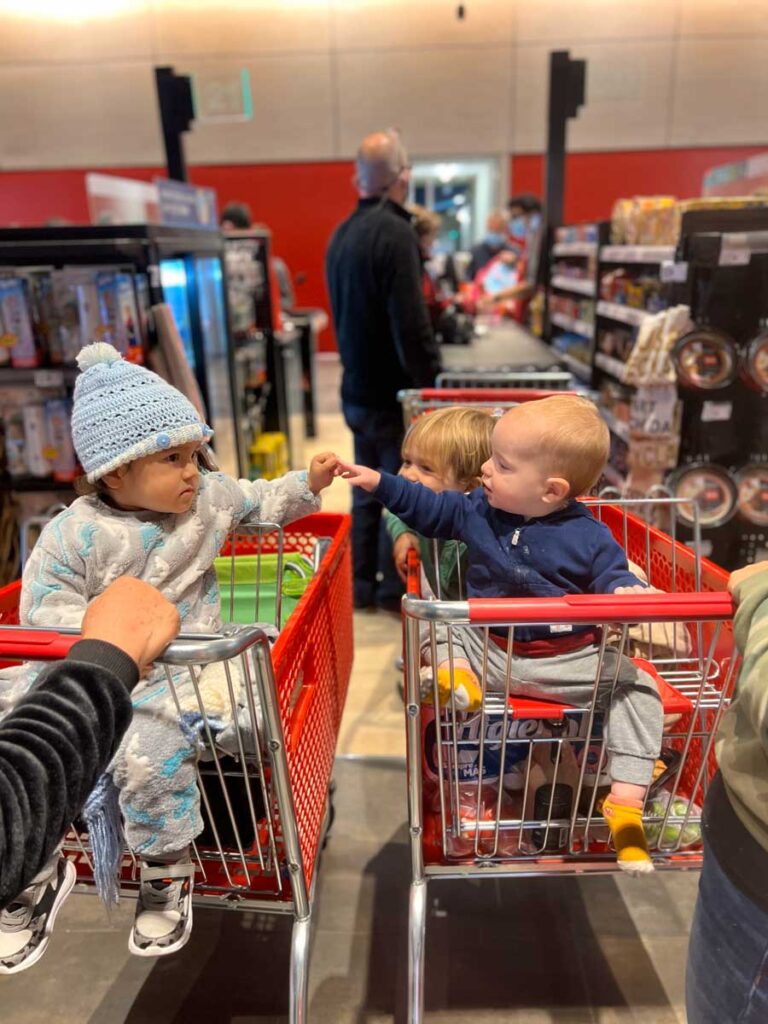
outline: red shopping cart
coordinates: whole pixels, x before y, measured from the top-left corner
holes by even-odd
[[[412,557],[404,615],[408,797],[412,869],[409,914],[409,1022],[423,1021],[427,888],[432,880],[610,872],[618,870],[607,827],[599,811],[609,783],[597,689],[606,683],[602,669],[609,648],[630,659],[654,678],[663,702],[666,726],[662,749],[645,808],[644,821],[656,869],[691,869],[701,866],[701,809],[715,768],[713,742],[720,720],[728,705],[738,665],[732,638],[732,602],[726,591],[727,574],[676,539],[678,518],[691,519],[691,503],[664,496],[611,501],[585,498],[595,516],[606,523],[631,560],[663,594],[451,601],[422,597],[418,559]],[[517,696],[508,658],[505,677],[493,676],[489,651],[496,641],[511,652],[517,627],[533,625],[561,626],[565,630],[581,623],[598,627],[599,651],[592,701],[578,707]],[[472,710],[460,708],[456,697],[453,644],[463,629],[476,633],[482,653],[481,700]],[[542,397],[539,392],[486,393],[471,390],[443,391],[447,404],[487,404],[493,408]],[[447,706],[442,706],[435,672],[438,642],[447,649],[451,678]],[[431,391],[413,394],[408,410],[411,417],[432,409],[442,396]]]
[[[247,625],[229,627],[219,636],[182,636],[167,649],[162,659],[169,685],[179,705],[179,672],[194,692],[210,760],[197,766],[206,829],[196,842],[195,904],[292,915],[294,919],[290,971],[290,1022],[306,1022],[309,936],[317,864],[332,817],[331,772],[353,657],[350,533],[349,516],[319,513],[298,521],[280,531],[266,526],[239,533],[229,540],[222,554],[256,558],[255,579],[261,579],[260,558],[265,555],[301,554],[315,567],[312,577],[272,648],[263,630]],[[19,582],[0,591],[0,658],[6,664],[26,660],[54,660],[66,655],[77,634],[18,627]],[[223,664],[235,735],[234,748],[222,752],[200,691],[201,669],[218,661]],[[76,864],[79,890],[94,892],[93,870],[87,833],[78,821],[66,839],[65,850]],[[121,865],[120,892],[130,896],[138,887],[138,866],[127,850]],[[257,702],[264,722],[259,729]]]

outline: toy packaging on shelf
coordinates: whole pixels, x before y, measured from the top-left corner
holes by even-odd
[[[39,363],[39,357],[35,342],[28,298],[24,282],[16,277],[0,278],[0,314],[3,326],[2,347],[10,351],[10,361],[14,367],[23,368],[36,367]]]

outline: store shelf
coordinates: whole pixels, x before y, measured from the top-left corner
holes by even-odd
[[[609,484],[621,490],[623,490],[626,485],[626,480],[612,465],[607,464],[603,471],[603,476]]]
[[[595,285],[594,281],[568,277],[559,275],[554,275],[551,280],[551,285],[553,288],[591,297],[595,296]]]
[[[595,242],[577,241],[575,242],[559,242],[554,245],[552,251],[553,255],[564,257],[568,256],[581,257],[589,257],[595,255],[598,249],[598,244]]]
[[[73,482],[54,481],[52,478],[26,476],[22,477],[0,477],[0,490],[21,493],[46,492],[64,492],[73,490]]]
[[[557,352],[558,359],[563,362],[572,373],[583,382],[587,383],[591,383],[592,373],[591,368],[583,362],[564,352]]]
[[[640,326],[648,316],[653,315],[643,310],[638,309],[611,302],[600,300],[597,304],[596,310],[598,315],[624,323],[633,326]]]
[[[607,409],[601,408],[600,411],[610,430],[620,439],[628,444],[629,442],[630,430],[627,422],[619,420]]]
[[[1,366],[0,371],[0,386],[18,385],[23,386],[32,386],[40,388],[54,388],[73,383],[79,372],[77,366],[27,368],[18,368],[10,366]]]
[[[596,352],[594,358],[594,364],[600,369],[612,376],[618,381],[623,383],[624,377],[625,364],[620,361],[601,352]]]
[[[555,312],[550,317],[552,323],[561,328],[591,339],[593,335],[593,325],[583,320],[577,318],[571,317],[566,314]]]
[[[612,245],[601,247],[599,256],[601,262],[605,262],[629,264],[660,264],[664,262],[673,260],[675,255],[675,246],[644,246]]]

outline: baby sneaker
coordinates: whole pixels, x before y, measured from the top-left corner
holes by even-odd
[[[156,957],[169,955],[178,951],[188,942],[192,927],[192,899],[194,866],[188,857],[171,863],[157,864],[140,863],[140,886],[134,922],[129,941],[129,949],[132,954],[145,957]]]
[[[75,865],[57,852],[45,867],[22,893],[0,913],[0,974],[13,974],[28,969],[41,958],[46,950],[57,914],[75,884],[76,872]]]

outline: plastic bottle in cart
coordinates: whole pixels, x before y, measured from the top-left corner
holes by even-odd
[[[573,800],[573,792],[571,787],[561,783],[540,786],[536,793],[534,803],[534,819],[538,821],[553,821],[570,818]],[[548,828],[542,827],[532,830],[532,842],[537,852],[559,852],[567,848],[569,828],[563,825],[552,825]]]
[[[65,399],[51,399],[44,404],[47,423],[48,449],[44,453],[49,460],[54,480],[66,482],[73,481],[76,475],[77,462],[71,438],[71,403]]]

